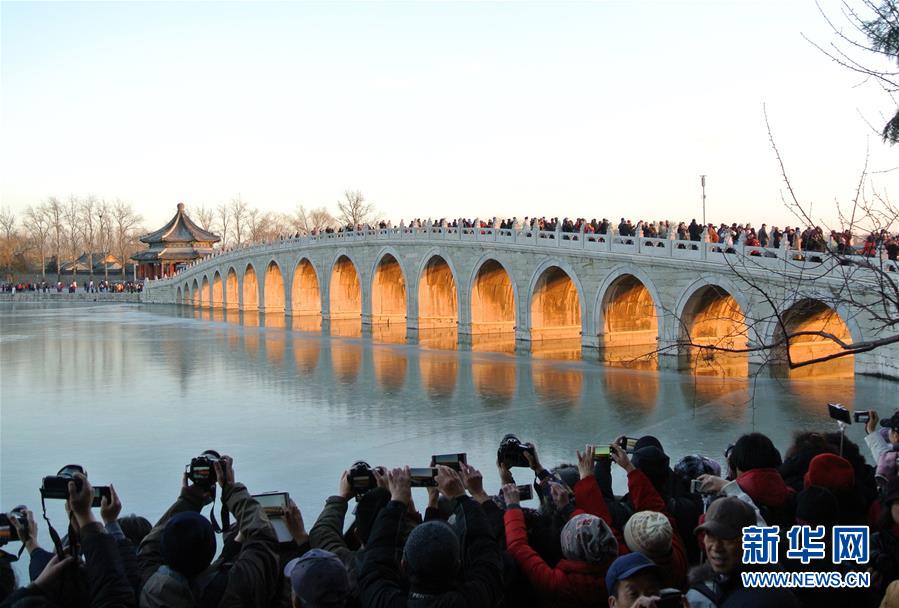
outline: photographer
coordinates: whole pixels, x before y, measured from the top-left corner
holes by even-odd
[[[404,547],[398,546],[405,513],[411,500],[409,467],[393,469],[387,473],[391,501],[379,514],[373,527],[359,575],[362,604],[367,607],[441,606],[452,607],[486,607],[499,605],[502,598],[502,557],[480,504],[466,495],[461,477],[450,468],[438,465],[436,481],[440,492],[453,502],[455,519],[453,527],[442,521],[430,521],[417,526],[408,537]],[[397,565],[396,556],[402,549],[402,563]],[[403,572],[408,580],[408,592],[404,581]]]
[[[880,421],[877,411],[871,410],[865,428],[867,433],[865,441],[871,452],[873,459],[877,464],[877,476],[885,482],[889,482],[899,477],[897,469],[897,458],[899,458],[899,410],[890,417]],[[881,427],[887,431],[878,430],[878,421]]]
[[[216,540],[211,524],[200,513],[201,509],[212,500],[214,486],[190,485],[185,472],[180,497],[162,517],[140,546],[139,557],[144,583],[140,596],[140,608],[212,606],[266,606],[275,604],[281,583],[277,550],[277,538],[261,506],[252,498],[244,485],[235,481],[232,459],[227,455],[214,462],[216,480],[222,491],[222,501],[236,518],[239,531],[234,559],[221,558],[210,568],[216,549]]]
[[[50,606],[56,605],[66,607],[80,605],[79,595],[72,596],[71,588],[63,589],[63,579],[69,576],[84,576],[87,583],[88,605],[92,608],[132,608],[136,605],[134,591],[126,576],[115,540],[95,518],[92,512],[93,488],[83,473],[75,473],[75,477],[80,483],[80,490],[75,481],[69,481],[67,506],[77,530],[85,560],[83,566],[79,566],[77,559],[67,555],[61,560],[54,554],[41,573],[30,585],[15,592],[3,603],[3,607],[12,606],[24,598],[42,598],[35,603]]]

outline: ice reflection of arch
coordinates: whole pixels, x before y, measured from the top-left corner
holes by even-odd
[[[227,273],[225,288],[225,299],[224,304],[226,309],[233,310],[238,309],[240,305],[239,284],[237,273],[233,267],[230,267]]]
[[[293,314],[303,316],[321,314],[321,300],[320,285],[316,269],[308,258],[302,258],[295,267],[293,276],[291,304]]]
[[[547,404],[557,404],[567,406],[576,405],[579,401],[583,391],[583,373],[581,369],[564,367],[546,364],[536,360],[532,362],[531,376],[534,392]]]
[[[176,303],[180,305],[181,304],[183,304],[183,296],[182,287],[178,285],[176,293]]]
[[[321,345],[318,340],[295,339],[293,342],[293,349],[295,365],[298,373],[305,376],[309,376],[313,374],[318,365],[320,355]]]
[[[284,313],[285,308],[285,290],[282,272],[279,265],[273,259],[267,266],[264,278],[264,306],[266,312]]]
[[[531,340],[578,338],[583,330],[584,304],[583,291],[572,269],[565,264],[557,261],[547,261],[539,266],[533,276],[529,292],[529,307]]]
[[[458,288],[456,280],[456,273],[448,259],[432,251],[424,259],[418,273],[418,308],[419,328],[426,329],[444,327],[456,327],[458,322]]]
[[[856,331],[854,332],[838,311],[820,299],[805,298],[794,302],[782,312],[781,317],[784,327],[775,326],[772,337],[775,343],[784,340],[785,335],[790,336],[803,332],[818,332],[827,333],[848,345],[860,338],[853,320],[849,319]],[[786,362],[786,349],[789,348],[789,355],[794,364],[835,354],[843,350],[838,343],[826,336],[820,335],[800,335],[788,339],[786,343],[778,348],[773,355],[782,362]],[[808,377],[852,377],[854,373],[854,355],[847,355],[824,362],[812,364],[789,371],[789,376]]]
[[[379,385],[386,391],[392,393],[398,392],[404,385],[407,373],[408,362],[406,354],[402,351],[391,348],[377,347],[372,350],[372,361],[375,378]]]
[[[253,265],[250,262],[246,267],[244,272],[242,296],[242,310],[249,311],[258,311],[258,299],[259,295],[257,274]]]
[[[211,306],[215,309],[220,309],[223,307],[224,299],[222,276],[218,270],[216,270],[213,275]]]
[[[511,278],[512,274],[506,265],[496,258],[485,256],[475,267],[470,284],[470,301],[472,333],[513,332],[516,325],[517,298],[517,287]]]
[[[596,315],[596,325],[604,358],[608,361],[631,361],[654,352],[658,347],[658,341],[661,335],[661,322],[663,318],[659,295],[652,281],[640,270],[631,266],[615,268],[607,277],[597,294]],[[646,363],[656,366],[654,360],[642,359]]]
[[[349,343],[338,340],[331,340],[331,359],[332,369],[336,380],[342,384],[351,384],[355,383],[361,366],[362,352],[361,346],[357,344]]]
[[[192,285],[191,294],[191,301],[193,306],[195,307],[199,306],[200,299],[199,292],[199,286],[198,282],[195,278]]]
[[[517,367],[514,359],[485,359],[478,358],[471,361],[471,374],[472,382],[476,392],[486,401],[509,402],[514,398],[516,390],[517,374]]]
[[[747,323],[744,311],[748,309],[748,304],[742,292],[727,281],[709,281],[699,278],[683,292],[675,308],[677,340],[683,344],[694,345],[686,347],[685,353],[690,359],[690,367],[697,373],[705,375],[721,375],[731,377],[749,375],[749,353],[731,353],[715,349],[746,350],[750,337],[750,328]],[[714,349],[702,349],[705,345]]]
[[[331,319],[360,319],[361,324],[362,298],[360,276],[355,263],[345,254],[340,254],[332,265],[329,284],[329,295],[330,315]]]
[[[208,277],[204,275],[202,281],[201,285],[199,303],[201,308],[205,308],[209,306],[210,292],[210,283]]]
[[[407,312],[406,305],[406,283],[405,276],[397,255],[389,251],[385,251],[379,255],[372,271],[371,291],[372,323],[377,324],[382,323],[404,325]]]
[[[433,351],[424,350],[419,353],[419,367],[422,384],[429,396],[436,399],[448,399],[452,396],[457,382],[458,370],[458,357],[454,354],[448,355]]]

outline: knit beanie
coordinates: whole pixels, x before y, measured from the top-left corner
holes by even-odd
[[[797,495],[795,517],[798,524],[815,526],[819,525],[832,526],[838,523],[840,515],[838,501],[828,489],[818,486],[809,486]]]
[[[216,551],[216,539],[210,522],[199,513],[191,511],[175,514],[166,524],[160,542],[160,552],[163,563],[172,569],[188,578],[192,578],[205,570],[211,563]]]
[[[571,518],[562,529],[561,536],[561,542],[562,554],[566,559],[586,562],[592,564],[598,564],[610,558],[614,558],[618,553],[618,543],[606,522],[596,516],[582,513]]]
[[[629,518],[624,528],[624,539],[629,549],[634,552],[639,552],[654,560],[667,556],[671,551],[673,536],[673,530],[667,517],[661,513],[652,511],[642,511],[636,513]]]
[[[445,580],[452,580],[460,566],[460,542],[452,528],[445,522],[438,520],[432,520],[416,526],[409,535],[404,547],[403,556],[410,578],[427,581],[438,579]]]
[[[855,485],[855,473],[852,464],[847,460],[837,455],[829,453],[824,453],[816,456],[810,461],[808,470],[804,477],[804,487],[818,486],[833,490],[851,490]]]

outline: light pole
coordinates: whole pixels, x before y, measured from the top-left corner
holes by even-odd
[[[701,180],[702,194],[702,208],[703,226],[706,226],[706,195],[705,191],[706,181],[706,175],[700,175]]]
[[[101,211],[98,215],[99,221],[99,226],[101,233],[101,237],[103,240],[102,251],[104,258],[104,279],[105,285],[108,291],[108,251],[105,250],[108,246],[108,241],[103,220],[104,215]]]

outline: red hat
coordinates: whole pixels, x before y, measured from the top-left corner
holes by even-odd
[[[851,490],[855,484],[854,468],[849,461],[837,455],[829,453],[824,453],[816,456],[810,461],[809,467],[804,479],[804,487],[818,486],[833,490]]]

